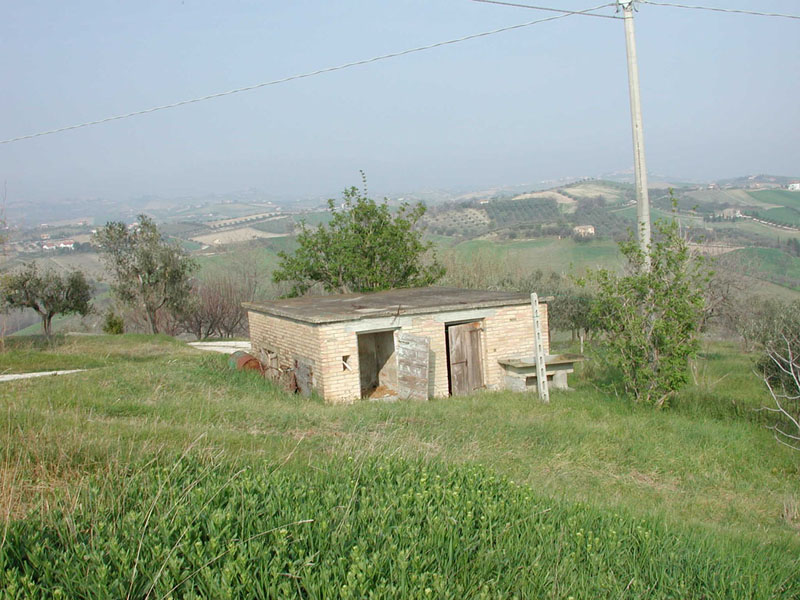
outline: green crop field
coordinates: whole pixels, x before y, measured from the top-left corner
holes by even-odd
[[[791,238],[800,238],[800,232],[788,230],[767,225],[746,219],[740,219],[733,223],[729,222],[708,222],[703,225],[713,229],[725,229],[733,227],[737,230],[757,234],[771,239],[775,241],[780,241],[784,242]]]
[[[755,410],[770,400],[751,368],[753,359],[724,344],[709,346],[694,368],[696,382],[660,412],[594,388],[592,363],[571,378],[574,392],[554,392],[548,405],[531,395],[497,391],[426,402],[367,402],[336,406],[287,394],[254,374],[229,370],[226,356],[202,353],[165,336],[58,337],[51,346],[32,340],[14,340],[0,356],[0,369],[13,371],[33,362],[40,368],[89,368],[81,374],[3,383],[0,392],[0,598],[146,597],[377,598],[642,598],[792,598],[800,595],[800,454],[778,444],[765,427],[769,415]]]
[[[792,256],[778,249],[770,248],[744,248],[734,252],[733,255],[739,258],[744,269],[751,274],[756,274],[763,278],[796,290],[800,290],[800,258]]]
[[[796,192],[785,190],[763,190],[761,191],[751,191],[747,193],[760,202],[793,208],[800,210],[800,192]]]
[[[595,240],[587,242],[577,242],[571,239],[560,239],[549,237],[532,240],[513,241],[500,243],[480,239],[463,242],[454,246],[451,250],[464,261],[469,261],[469,257],[479,253],[496,259],[498,268],[502,269],[507,261],[511,260],[532,270],[563,272],[580,272],[587,268],[605,267],[618,269],[622,264],[622,258],[616,243],[610,240]]]
[[[776,223],[788,225],[797,227],[800,226],[800,211],[790,207],[780,207],[771,209],[758,211],[758,217],[764,220]]]

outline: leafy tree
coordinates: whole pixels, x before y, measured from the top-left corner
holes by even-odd
[[[333,199],[328,202],[333,215],[330,222],[315,229],[302,224],[297,239],[299,246],[292,256],[284,252],[279,253],[281,261],[273,276],[274,282],[287,282],[291,284],[290,295],[301,295],[318,283],[327,291],[343,293],[376,291],[393,288],[416,287],[433,284],[444,275],[444,268],[434,259],[426,264],[425,257],[434,244],[421,241],[422,232],[414,227],[426,210],[422,204],[411,206],[404,203],[394,216],[386,203],[378,204],[355,186],[344,190],[344,201],[338,210]]]
[[[42,328],[46,337],[51,336],[51,324],[54,316],[60,314],[71,314],[75,313],[85,316],[91,311],[91,287],[82,271],[74,271],[61,275],[50,269],[40,271],[35,263],[29,263],[21,271],[4,275],[0,283],[3,304],[6,308],[19,309],[31,308],[39,314],[42,320]]]
[[[711,275],[701,258],[692,255],[675,219],[655,221],[654,226],[654,241],[651,247],[651,268],[645,268],[645,258],[636,241],[631,238],[619,245],[628,262],[629,272],[621,276],[604,268],[592,273],[587,277],[597,285],[597,295],[589,314],[594,327],[605,334],[604,358],[621,373],[625,389],[639,401],[663,405],[670,396],[688,381],[688,360],[696,355],[699,344],[698,338],[705,308],[704,289]]]
[[[178,313],[189,303],[191,288],[189,277],[197,265],[179,245],[165,240],[153,220],[145,215],[140,215],[137,226],[129,228],[122,222],[110,222],[95,234],[95,241],[101,250],[104,261],[114,277],[113,291],[124,304],[143,309],[152,333],[158,333],[158,313],[163,307]]]

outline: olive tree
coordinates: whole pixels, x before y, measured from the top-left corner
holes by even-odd
[[[293,254],[279,253],[280,264],[273,274],[274,282],[287,282],[290,286],[290,295],[301,295],[317,284],[330,293],[367,292],[394,288],[417,287],[433,284],[443,276],[444,269],[435,258],[429,261],[424,260],[434,245],[422,241],[422,231],[416,227],[426,208],[421,204],[413,205],[403,204],[394,215],[385,202],[378,204],[367,196],[366,192],[352,187],[345,190],[343,202],[339,209],[333,199],[329,200],[329,208],[332,214],[331,221],[316,228],[301,224],[297,238],[298,248]]]
[[[53,316],[77,313],[84,317],[90,312],[92,288],[81,271],[74,271],[64,274],[60,274],[51,269],[40,270],[35,262],[27,265],[17,272],[6,274],[0,280],[0,287],[4,309],[20,309],[31,308],[41,316],[43,333],[46,337],[50,337]]]
[[[94,241],[99,246],[103,259],[113,278],[112,289],[122,303],[144,311],[151,333],[158,333],[158,314],[162,307],[179,314],[188,304],[191,298],[190,276],[197,266],[180,244],[168,242],[162,235],[154,221],[145,215],[140,215],[136,226],[130,227],[121,222],[109,222],[95,234]]]

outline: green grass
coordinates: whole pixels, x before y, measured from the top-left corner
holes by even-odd
[[[166,582],[217,556],[211,548],[192,550],[195,538],[224,544],[303,518],[315,519],[261,545],[235,543],[230,555],[252,566],[251,556],[263,556],[262,586],[295,583],[324,596],[325,585],[351,585],[348,574],[353,567],[354,597],[363,597],[364,586],[424,583],[438,597],[436,577],[451,580],[455,597],[477,597],[485,584],[490,597],[568,597],[670,597],[793,596],[796,586],[800,495],[800,455],[774,442],[758,409],[769,399],[751,370],[752,359],[723,344],[709,347],[695,368],[696,381],[666,410],[656,411],[594,388],[593,362],[569,381],[578,391],[554,394],[548,406],[529,395],[498,391],[421,403],[374,403],[334,406],[285,394],[255,375],[228,370],[226,356],[202,353],[167,337],[123,336],[65,338],[52,349],[19,343],[6,360],[9,368],[27,362],[96,366],[82,374],[0,384],[0,514],[13,513],[12,540],[31,540],[31,546],[3,545],[5,569],[38,560],[77,585],[104,586],[100,566],[107,563],[106,578],[131,580],[131,547],[145,534],[147,558],[138,584],[149,582],[157,565],[167,562]],[[157,500],[157,483],[168,477],[150,459],[169,466],[192,443],[201,465],[190,459]],[[200,585],[226,584],[228,556],[196,578]],[[209,455],[217,466],[184,497],[180,493],[200,478]],[[142,519],[153,501],[157,506],[151,532]],[[180,541],[174,565],[163,554]],[[202,586],[195,597],[222,595]],[[120,554],[102,552],[116,538]],[[598,539],[589,551],[585,536],[590,530]],[[47,551],[35,552],[36,540],[47,540]],[[453,505],[448,494],[455,490],[465,497]],[[242,468],[248,471],[227,484],[227,478]],[[92,574],[85,582],[76,580],[78,572]]]
[[[622,266],[622,258],[616,243],[610,240],[595,240],[588,242],[576,242],[571,239],[542,238],[534,240],[514,241],[501,243],[479,239],[462,242],[451,249],[467,262],[470,256],[480,252],[494,256],[501,266],[506,259],[512,259],[531,269],[540,269],[547,271],[567,272],[574,271],[580,272],[586,268],[606,267],[617,269]]]
[[[790,288],[800,290],[800,259],[778,249],[770,248],[744,248],[734,252],[733,255],[740,258],[742,264],[749,273],[765,278]]]
[[[740,219],[733,223],[729,222],[710,222],[704,223],[705,227],[725,229],[731,228],[764,236],[776,241],[780,241],[784,242],[791,238],[796,238],[800,237],[800,232],[796,232],[778,228],[767,225],[750,220]]]
[[[800,210],[800,193],[784,190],[763,190],[761,191],[751,191],[747,193],[759,202],[788,207]]]
[[[254,261],[264,272],[265,280],[279,262],[278,252],[283,251],[291,253],[296,247],[296,240],[292,237],[278,237],[264,240],[237,245],[234,250],[216,253],[212,255],[203,255],[196,257],[201,273],[205,270],[224,268],[236,261],[241,261],[243,256],[248,260]]]
[[[800,226],[800,211],[790,207],[781,207],[765,210],[761,210],[756,213],[758,217],[766,221],[793,226]]]
[[[332,213],[326,210],[322,211],[307,212],[294,216],[295,222],[303,222],[310,226],[316,226],[329,223],[332,219]]]
[[[243,471],[211,461],[184,459],[129,473],[121,494],[110,480],[95,480],[77,496],[77,509],[63,503],[58,510],[11,525],[0,558],[0,598],[32,597],[319,598],[388,598],[629,597],[674,598],[679,597],[770,598],[800,594],[797,562],[790,546],[767,547],[747,541],[727,542],[650,520],[603,512],[583,505],[545,499],[481,467],[448,468],[437,462],[376,459],[352,460],[319,462],[315,471],[278,470],[278,465],[257,465]]]

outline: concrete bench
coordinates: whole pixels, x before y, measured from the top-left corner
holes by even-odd
[[[526,357],[505,358],[498,361],[505,371],[505,383],[506,389],[521,392],[537,389],[536,357]],[[574,364],[585,360],[585,356],[578,354],[545,355],[545,365],[549,388],[568,390],[567,375],[574,372]]]

